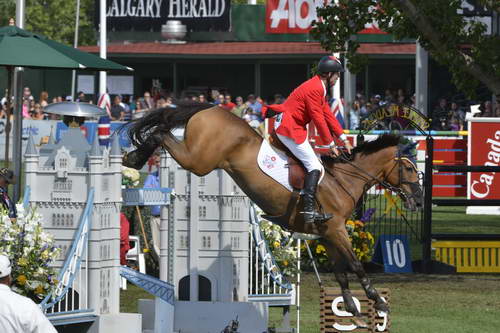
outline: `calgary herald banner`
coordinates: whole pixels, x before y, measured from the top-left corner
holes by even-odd
[[[500,166],[500,119],[492,119],[488,122],[471,120],[469,123],[469,165],[486,166]],[[475,172],[470,174],[468,179],[469,195],[470,199],[500,199],[500,174],[493,172]]]
[[[161,26],[165,24],[167,20],[179,20],[186,25],[188,31],[230,31],[230,0],[107,0],[107,30],[124,31],[161,31]],[[95,0],[95,14],[94,23],[97,30],[99,27],[99,0]]]

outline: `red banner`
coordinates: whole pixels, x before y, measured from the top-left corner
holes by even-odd
[[[500,166],[500,121],[492,122],[481,122],[471,121],[469,128],[469,165],[486,166]],[[500,174],[493,172],[476,172],[470,174],[468,185],[471,199],[500,199]]]
[[[302,34],[310,32],[312,22],[317,19],[316,8],[321,7],[326,3],[330,3],[332,0],[267,0],[266,9],[266,16],[265,20],[266,28],[266,33],[283,34],[287,33],[294,34]],[[372,24],[367,24],[363,30],[358,33],[364,34],[387,34],[379,29],[377,25],[374,23]]]

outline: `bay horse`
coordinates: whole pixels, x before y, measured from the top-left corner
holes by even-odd
[[[180,166],[198,176],[203,176],[215,169],[224,169],[249,197],[254,202],[269,216],[279,216],[284,214],[292,193],[263,172],[258,166],[257,157],[263,139],[243,120],[228,111],[216,106],[191,102],[183,102],[174,107],[162,108],[150,111],[144,117],[132,121],[127,131],[131,141],[138,148],[124,157],[124,165],[140,169],[154,150],[160,146],[167,150]],[[364,143],[353,150],[351,162],[336,163],[332,158],[323,158],[326,172],[318,187],[316,198],[319,205],[327,212],[334,214],[331,219],[323,223],[304,223],[301,212],[301,200],[295,208],[288,229],[296,232],[319,235],[324,241],[328,255],[333,264],[335,277],[341,288],[346,310],[353,314],[355,323],[361,327],[366,325],[352,298],[347,277],[348,268],[356,274],[367,296],[375,302],[375,308],[380,311],[389,311],[388,307],[370,282],[360,262],[353,251],[344,223],[351,215],[358,201],[369,187],[377,183],[383,183],[401,196],[405,202],[405,206],[413,210],[422,204],[422,192],[418,180],[418,172],[415,165],[408,159],[401,156],[398,147],[400,137],[393,135],[384,135],[373,141]],[[184,137],[182,141],[175,138],[171,129],[184,127]]]

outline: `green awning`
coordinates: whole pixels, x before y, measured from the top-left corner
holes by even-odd
[[[120,70],[131,71],[132,69],[109,60],[103,59],[97,56],[54,41],[37,34],[24,30],[14,26],[0,27],[0,65],[7,66],[14,66],[36,68],[82,69],[93,70]]]

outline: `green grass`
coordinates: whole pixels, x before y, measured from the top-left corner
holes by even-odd
[[[371,274],[370,276],[376,288],[388,288],[391,292],[391,332],[401,333],[500,333],[500,274],[466,274],[444,275],[402,274]],[[498,217],[482,215],[465,215],[465,207],[433,207],[433,233],[473,233],[500,234],[500,224]],[[305,271],[302,275],[301,292],[300,332],[305,333],[319,333],[319,287],[314,274]],[[121,292],[121,311],[126,312],[137,312],[137,298],[152,298],[149,294],[129,284],[129,290]],[[282,308],[270,308],[269,327],[280,327]],[[324,273],[320,275],[324,285],[328,287],[338,287],[333,274]],[[419,257],[421,250],[418,243],[412,245],[412,256]],[[361,289],[354,276],[350,275],[351,289]],[[292,307],[292,319],[295,324],[296,313],[295,307]]]
[[[500,321],[500,275],[457,275],[385,274],[372,274],[372,281],[377,288],[389,288],[391,292],[391,333],[499,333]],[[301,319],[300,324],[302,333],[319,333],[319,288],[314,273],[303,273],[301,287]],[[122,303],[121,310],[125,312],[137,312],[137,298],[150,298],[150,296],[138,288],[129,284],[129,289],[121,293]],[[278,308],[270,308],[270,327],[279,327],[282,309]],[[321,277],[325,286],[330,287],[337,287],[333,274],[322,274]],[[359,285],[353,276],[349,276],[352,289],[359,289]],[[295,323],[296,313],[292,308],[292,318]]]
[[[500,225],[498,216],[482,215],[465,215],[466,207],[433,207],[432,226],[433,233],[462,233],[495,234],[500,234]]]

